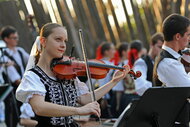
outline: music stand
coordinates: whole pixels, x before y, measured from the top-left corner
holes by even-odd
[[[170,87],[164,88],[159,87],[155,88],[151,88],[146,91],[143,95],[136,103],[137,104],[132,104],[132,109],[127,110],[127,109],[122,113],[114,125],[114,127],[173,127],[175,123],[177,118],[179,117],[180,113],[183,109],[187,103],[187,98],[189,98],[190,96],[190,87]]]
[[[0,102],[4,101],[4,100],[10,93],[13,89],[14,88],[10,85],[6,85],[8,84],[4,85],[0,85]]]

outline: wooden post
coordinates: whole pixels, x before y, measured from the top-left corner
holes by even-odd
[[[130,0],[131,2],[131,4],[133,11],[135,19],[135,20],[137,27],[139,39],[143,42],[145,48],[148,48],[149,47],[147,38],[145,30],[142,19],[140,15],[138,6],[136,0]]]
[[[92,36],[93,41],[97,41],[93,44],[99,43],[99,40],[98,35],[96,31],[96,27],[95,29],[94,24],[90,11],[86,2],[86,0],[81,0],[81,1],[84,11],[86,18],[85,16],[87,23],[88,21],[88,26]]]
[[[155,17],[156,21],[155,19],[157,26],[156,27],[157,31],[161,31],[162,18],[162,14],[158,5],[160,5],[161,8],[161,3],[159,4],[157,0],[154,0],[153,3],[153,10],[155,11],[153,11],[155,15]]]
[[[25,16],[28,16],[28,11],[25,4],[24,0],[20,0],[18,1],[19,3],[19,7],[18,5],[19,9],[20,9],[24,12]]]
[[[99,0],[99,4],[102,12],[103,14],[103,19],[108,30],[109,34],[110,37],[112,42],[115,44],[116,44],[116,40],[111,27],[110,23],[108,19],[108,16],[106,8],[102,0]]]
[[[89,11],[92,21],[92,25],[94,25],[94,28],[98,37],[99,41],[100,39],[99,45],[102,41],[106,41],[107,40],[105,35],[105,31],[104,31],[103,27],[99,14],[94,0],[86,0],[86,3],[88,7]],[[83,1],[85,0],[81,0]]]
[[[78,27],[83,29],[84,39],[84,40],[86,47],[94,47],[95,45],[94,46],[95,42],[94,39],[92,37],[91,32],[89,28],[90,25],[89,25],[86,14],[85,13],[81,0],[72,0],[73,5],[77,18],[78,24],[76,25],[80,26]],[[92,49],[88,50],[89,48],[87,48],[87,53],[89,56],[90,57],[95,57],[94,54],[95,56],[94,51],[95,53],[95,48],[91,48]]]
[[[143,8],[145,15],[148,26],[149,31],[152,36],[155,32],[156,34],[156,24],[155,24],[153,16],[152,11],[150,7],[149,1],[147,0],[146,1],[145,7],[144,5]]]
[[[124,38],[125,36],[121,34],[125,34],[121,32],[121,29],[118,22],[115,12],[114,7],[111,0],[108,0],[108,3],[110,7],[111,11],[115,24],[116,28],[119,38],[120,42],[121,41],[127,40]]]
[[[126,1],[122,0],[122,3],[125,14],[128,26],[130,33],[131,40],[134,40],[135,38],[135,33],[132,26],[129,15],[128,14],[127,9],[125,3],[125,2]]]
[[[163,21],[170,13],[171,15],[171,0],[161,0],[162,10],[162,17]]]
[[[40,0],[30,0],[31,2],[31,3],[34,13],[39,29],[40,28],[46,23],[51,22],[50,16],[47,12],[46,14],[45,11],[42,5],[42,1]]]
[[[189,7],[190,1],[189,0],[185,0],[185,16],[189,18],[190,18]]]
[[[172,13],[176,13],[181,14],[180,5],[181,7],[182,1],[183,0],[172,0],[171,3],[171,11]]]

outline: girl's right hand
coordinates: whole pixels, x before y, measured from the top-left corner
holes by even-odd
[[[78,115],[92,115],[93,114],[99,117],[100,117],[101,113],[100,111],[100,107],[98,102],[93,102],[89,103],[81,107],[78,107],[77,109]]]

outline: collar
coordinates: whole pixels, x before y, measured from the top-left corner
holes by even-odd
[[[6,48],[4,49],[9,53],[16,53],[17,51],[16,46],[14,49]]]
[[[181,55],[175,51],[171,48],[165,45],[163,45],[162,48],[163,49],[167,51],[174,57],[177,59],[180,59]]]

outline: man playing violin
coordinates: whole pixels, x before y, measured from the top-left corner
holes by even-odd
[[[35,112],[38,123],[37,127],[68,127],[66,126],[73,127],[78,127],[79,125],[73,120],[72,115],[88,115],[93,114],[99,116],[101,115],[99,105],[96,101],[91,103],[91,95],[86,85],[78,80],[78,78],[67,80],[61,80],[56,78],[55,74],[51,71],[50,67],[51,61],[55,58],[61,58],[66,49],[66,42],[68,38],[66,29],[62,26],[58,24],[54,23],[48,23],[43,26],[41,30],[39,39],[36,40],[36,50],[33,52],[37,53],[33,59],[29,61],[27,68],[28,69],[25,74],[18,88],[16,93],[17,99],[23,102],[29,102],[32,107],[33,111]],[[119,81],[123,79],[130,70],[128,66],[123,66],[125,67],[124,71],[117,71],[113,76],[112,80],[101,87],[94,91],[96,96],[96,100],[100,99],[103,96],[111,90]],[[76,107],[76,103],[83,105],[80,107]],[[35,64],[30,64],[35,61]]]
[[[155,62],[153,75],[154,85],[159,86],[164,85],[168,87],[190,87],[190,78],[187,73],[186,73],[183,65],[180,61],[181,55],[177,52],[184,49],[188,44],[190,40],[190,20],[187,18],[178,14],[170,14],[164,21],[162,26],[164,37],[164,43],[162,47],[162,50]],[[180,122],[181,124],[185,124],[181,126],[189,126],[188,124],[189,120],[185,120],[184,118],[189,118],[188,116],[184,116]],[[187,112],[182,115],[187,115],[187,114],[188,110]]]

